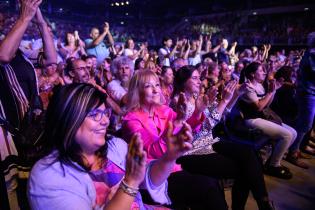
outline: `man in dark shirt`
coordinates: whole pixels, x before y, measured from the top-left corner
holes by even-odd
[[[301,161],[298,160],[299,154],[298,156],[301,143],[306,133],[312,129],[315,113],[315,32],[313,32],[308,35],[308,45],[309,49],[305,53],[300,63],[298,75],[297,99],[298,107],[298,114],[297,121],[296,125],[297,137],[295,141],[289,149],[289,153],[287,157],[288,161],[298,166],[303,167],[303,163],[301,166]],[[309,153],[313,153],[315,156],[315,151],[309,151]]]
[[[10,31],[0,43],[0,119],[15,128],[20,128],[24,117],[31,110],[38,114],[40,106],[40,101],[38,95],[37,79],[34,68],[30,61],[24,56],[22,52],[18,49],[24,33],[32,19],[36,22],[41,33],[44,45],[44,55],[45,53],[44,65],[56,63],[57,59],[56,52],[53,41],[46,22],[43,17],[39,8],[42,0],[20,0],[21,6],[20,16]],[[10,208],[8,208],[6,199],[0,200],[0,209],[15,209],[22,208],[27,202],[25,194],[18,199],[22,199],[20,203],[17,203],[16,194],[17,182],[16,178],[20,168],[17,165],[17,161],[16,136],[12,136],[8,128],[1,123],[0,132],[0,146],[1,152],[0,167],[0,172],[1,182],[5,179],[5,183],[1,183],[0,187],[2,187],[1,192],[7,191]],[[3,194],[1,194],[1,199],[3,198]],[[8,189],[3,189],[3,187]]]

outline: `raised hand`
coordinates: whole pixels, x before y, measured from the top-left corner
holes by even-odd
[[[132,137],[128,147],[128,152],[126,160],[126,167],[125,182],[130,186],[136,188],[138,188],[140,184],[143,180],[145,175],[145,169],[147,157],[146,153],[143,149],[143,142],[139,133],[135,133]]]
[[[215,102],[216,99],[218,94],[218,88],[215,86],[211,86],[213,87],[210,87],[206,94],[207,94],[209,102],[210,105],[211,103]]]
[[[21,8],[20,17],[25,20],[30,21],[35,15],[37,11],[39,6],[42,2],[42,0],[21,0]]]
[[[230,81],[225,87],[223,90],[222,95],[222,100],[226,102],[226,103],[230,103],[229,102],[232,98],[235,90],[237,86],[237,82],[235,81]]]
[[[236,91],[238,95],[239,96],[240,96],[248,92],[250,88],[253,88],[247,83],[243,83],[242,85],[238,86],[237,85]]]
[[[195,101],[195,111],[199,114],[201,114],[209,105],[209,97],[206,95],[199,95],[197,99]]]
[[[186,98],[184,94],[184,93],[181,92],[179,95],[179,96],[176,107],[177,119],[178,120],[185,120],[187,111],[187,105]]]
[[[231,45],[231,47],[236,47],[237,46],[237,42],[233,42]]]
[[[166,154],[165,154],[168,160],[173,161],[174,161],[192,148],[192,144],[191,143],[193,139],[191,127],[185,122],[184,122],[182,127],[180,131],[176,134],[174,136],[173,131],[174,131],[173,124],[172,122],[169,122],[167,127],[166,134],[166,139],[167,149]]]
[[[268,92],[270,93],[274,93],[276,90],[276,80],[274,79],[270,79],[272,80],[268,80]]]
[[[109,23],[107,22],[104,23],[104,28],[103,29],[105,34],[106,32],[106,35],[109,31]]]

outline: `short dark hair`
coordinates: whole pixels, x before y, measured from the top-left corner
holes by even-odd
[[[162,43],[164,46],[164,42],[169,41],[167,40],[171,40],[171,37],[167,36],[165,36],[164,38],[163,36]]]
[[[240,76],[242,77],[245,77],[250,80],[253,79],[251,75],[251,74],[255,73],[262,64],[258,62],[254,62],[250,63],[247,67],[246,65],[245,69],[243,70],[244,74]],[[243,78],[240,79],[243,81]]]

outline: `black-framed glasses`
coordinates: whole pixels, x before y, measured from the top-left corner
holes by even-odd
[[[94,121],[98,122],[102,120],[105,115],[108,118],[110,118],[112,111],[112,109],[111,108],[107,108],[103,110],[97,109],[95,109],[88,113],[87,117],[89,117],[93,119]]]

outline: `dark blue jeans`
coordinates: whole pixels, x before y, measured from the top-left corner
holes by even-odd
[[[306,133],[310,131],[312,128],[313,123],[315,115],[315,95],[311,95],[304,92],[298,92],[297,97],[298,111],[298,115],[296,124],[295,128],[297,132],[297,137],[293,144],[290,146],[289,151],[291,152],[295,152],[299,150],[302,141]]]

